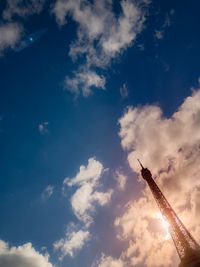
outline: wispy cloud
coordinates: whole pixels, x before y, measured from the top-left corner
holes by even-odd
[[[54,190],[54,186],[50,185],[48,185],[43,191],[41,195],[42,199],[45,200],[49,199],[53,194]]]
[[[65,238],[58,241],[54,243],[54,249],[56,250],[60,250],[61,252],[60,260],[61,260],[67,255],[73,257],[75,253],[76,252],[82,249],[82,248],[89,239],[90,238],[90,234],[89,231],[77,230],[79,231],[67,231],[66,236]]]
[[[91,87],[95,87],[101,89],[105,89],[105,79],[104,77],[99,75],[95,72],[90,70],[87,70],[83,68],[83,69],[76,72],[75,73],[73,78],[66,77],[65,82],[65,88],[72,93],[76,95],[78,95],[80,92],[80,88],[81,88],[83,96],[87,97],[88,96],[91,94]]]
[[[57,0],[53,9],[56,18],[59,25],[64,25],[66,22],[66,17],[69,16],[78,24],[77,34],[77,38],[71,45],[69,54],[72,58],[74,60],[81,56],[85,61],[75,73],[74,76],[67,78],[68,83],[66,88],[70,91],[76,94],[82,92],[85,97],[92,93],[91,88],[94,87],[104,89],[105,82],[105,78],[96,73],[99,82],[95,82],[89,83],[85,82],[85,75],[79,75],[83,73],[93,73],[97,72],[97,69],[104,69],[112,62],[110,61],[118,56],[126,49],[133,44],[137,36],[142,30],[145,19],[145,12],[141,7],[148,3],[144,1],[138,1],[137,3],[131,0],[123,1],[120,2],[121,6],[121,13],[117,16],[113,13],[112,0],[94,1],[92,4],[90,1],[84,0],[69,1]]]
[[[124,262],[120,259],[116,259],[110,256],[107,256],[107,257],[103,254],[99,260],[94,263],[93,263],[92,267],[124,267],[126,266]]]
[[[49,132],[48,128],[49,124],[49,122],[45,121],[47,122],[43,122],[38,125],[38,129],[41,134],[43,134],[43,135],[48,133]]]
[[[155,29],[154,34],[154,38],[158,40],[162,40],[164,37],[165,33],[167,29],[168,28],[172,25],[172,21],[175,13],[175,11],[176,10],[172,9],[170,11],[166,13],[164,20],[164,21],[160,27],[157,28],[159,29]]]
[[[120,94],[122,98],[122,99],[126,99],[128,97],[129,93],[129,91],[126,83],[124,83],[120,88]]]
[[[154,37],[159,40],[163,39],[164,35],[164,31],[159,30],[161,31],[157,30],[155,30]]]
[[[118,185],[118,188],[123,191],[125,188],[127,182],[127,178],[123,173],[121,170],[117,170],[115,173],[115,177]]]
[[[12,20],[14,16],[24,17],[29,16],[33,14],[39,14],[42,10],[46,0],[31,0],[27,1],[21,0],[7,0],[7,5],[4,11],[3,12],[3,18],[6,20]]]

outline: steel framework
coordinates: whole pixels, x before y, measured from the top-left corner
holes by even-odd
[[[200,247],[190,233],[183,224],[174,211],[161,191],[152,177],[151,173],[148,169],[143,167],[139,160],[139,162],[142,168],[141,172],[143,179],[147,182],[150,189],[163,216],[169,225],[169,231],[173,240],[175,246],[180,259],[180,263],[179,267],[200,267]]]

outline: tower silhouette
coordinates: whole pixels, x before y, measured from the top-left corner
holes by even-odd
[[[178,254],[180,259],[179,267],[200,267],[200,247],[190,233],[183,224],[176,214],[159,188],[154,180],[150,171],[146,167],[145,169],[139,160],[138,160],[142,168],[141,173],[143,178],[148,184],[159,208],[163,216],[169,225],[169,231],[172,238]]]

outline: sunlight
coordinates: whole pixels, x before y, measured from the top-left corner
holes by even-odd
[[[164,218],[160,212],[159,212],[157,213],[156,214],[156,219],[158,219],[162,226],[164,233],[165,231],[165,235],[164,239],[166,240],[170,239],[169,224],[165,218]]]

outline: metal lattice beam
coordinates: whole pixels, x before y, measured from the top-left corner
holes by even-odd
[[[200,267],[200,247],[187,229],[178,217],[175,212],[172,208],[163,194],[152,177],[151,173],[148,169],[143,167],[140,162],[142,168],[141,172],[142,176],[149,186],[159,208],[163,216],[169,224],[169,230],[175,246],[181,262],[179,267]]]

